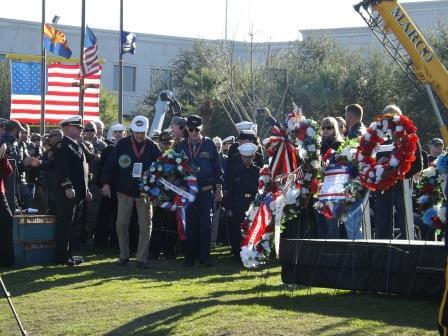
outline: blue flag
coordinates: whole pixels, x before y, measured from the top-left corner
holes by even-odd
[[[44,28],[43,43],[45,48],[50,51],[58,55],[66,58],[70,58],[72,53],[69,47],[68,48],[68,43],[66,38],[64,34],[60,31],[48,24],[44,24]]]
[[[136,44],[136,37],[135,33],[123,31],[122,30],[121,35],[122,54],[128,53],[135,54]]]

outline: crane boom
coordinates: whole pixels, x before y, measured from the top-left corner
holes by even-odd
[[[417,27],[397,0],[364,0],[353,7],[359,13],[388,52],[401,68],[415,84],[420,83],[425,85],[437,118],[443,138],[448,144],[448,131],[438,110],[437,105],[432,94],[432,90],[436,93],[444,105],[448,108],[448,71],[433,50]]]

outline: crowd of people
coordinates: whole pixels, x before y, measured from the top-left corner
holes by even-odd
[[[73,266],[83,260],[73,258],[72,251],[83,248],[114,249],[119,250],[118,267],[129,263],[131,255],[135,253],[138,268],[148,268],[150,259],[173,259],[184,254],[184,265],[191,268],[196,262],[207,267],[214,265],[210,255],[211,248],[217,244],[228,245],[236,262],[240,262],[241,224],[249,207],[257,194],[260,170],[269,160],[257,135],[257,125],[246,120],[235,125],[239,133],[224,138],[204,136],[201,116],[192,115],[187,117],[173,116],[168,128],[149,137],[149,120],[143,116],[134,116],[129,128],[117,123],[110,125],[106,132],[105,125],[100,120],[84,123],[78,115],[62,121],[59,128],[52,129],[43,136],[30,132],[30,127],[15,120],[0,119],[0,266],[11,266],[14,262],[12,235],[13,214],[34,213],[56,215],[55,262]],[[178,226],[175,212],[152,205],[148,197],[141,191],[141,177],[145,170],[165,152],[170,149],[185,153],[191,164],[199,168],[197,175],[199,191],[194,202],[186,209],[186,241],[178,239]],[[375,192],[370,195],[372,225],[375,239],[406,238],[405,211],[402,182],[383,192]],[[367,131],[363,121],[363,109],[358,103],[346,106],[344,117],[324,117],[320,123],[322,141],[321,156],[331,149],[337,150],[344,140],[358,138]],[[313,209],[312,227],[307,231],[307,237],[361,239],[363,235],[361,222],[364,210],[362,200],[345,209],[344,221],[337,217],[329,219]],[[435,137],[428,145],[428,154],[420,145],[415,153],[416,159],[406,177],[413,180],[445,150],[443,140]],[[434,239],[434,234],[429,227],[420,224],[416,215],[416,227],[420,238]],[[398,106],[388,105],[383,113],[402,114]],[[273,126],[277,122],[266,108],[266,118]],[[8,197],[8,188],[12,197]]]

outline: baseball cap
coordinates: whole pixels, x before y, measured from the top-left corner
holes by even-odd
[[[147,118],[143,116],[137,116],[132,119],[130,127],[133,132],[146,132],[148,129],[149,122]]]

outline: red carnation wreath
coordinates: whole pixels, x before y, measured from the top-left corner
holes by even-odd
[[[359,172],[361,183],[367,188],[373,191],[379,190],[383,191],[388,189],[392,186],[399,180],[403,180],[416,158],[415,153],[417,147],[418,137],[416,134],[416,128],[412,121],[406,116],[395,114],[386,114],[376,118],[376,121],[371,124],[367,131],[361,138],[360,144],[357,150],[356,156],[359,166]],[[380,149],[380,145],[392,140],[391,149],[385,156],[377,159],[376,154]]]

